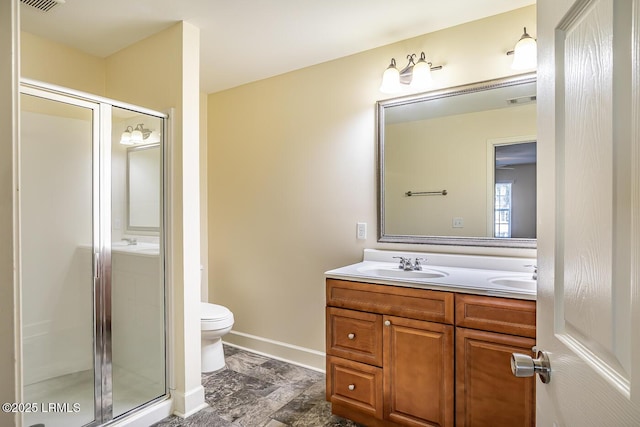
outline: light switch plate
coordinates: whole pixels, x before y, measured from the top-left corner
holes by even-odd
[[[357,239],[360,240],[365,240],[367,237],[367,223],[359,222],[357,224]]]

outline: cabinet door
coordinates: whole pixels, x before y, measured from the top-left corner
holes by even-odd
[[[518,378],[512,375],[510,364],[511,353],[515,352],[533,355],[531,348],[535,343],[535,339],[462,328],[456,328],[456,423],[458,427],[506,426],[515,427],[520,426],[533,427],[535,423],[535,377],[525,378]]]
[[[389,316],[384,316],[383,328],[384,414],[386,419],[407,426],[452,426],[454,411],[453,334],[454,326]]]

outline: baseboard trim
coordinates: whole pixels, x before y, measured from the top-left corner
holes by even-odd
[[[201,385],[186,393],[182,393],[175,390],[171,390],[171,394],[174,401],[174,410],[173,414],[181,418],[186,418],[203,409],[208,406],[204,399],[204,387]]]
[[[223,339],[224,344],[266,356],[320,372],[325,373],[326,363],[326,354],[319,351],[287,343],[232,330]]]
[[[173,414],[183,419],[188,417],[192,415],[209,406],[206,402],[205,402],[186,413],[182,413],[175,410]]]
[[[160,421],[172,415],[173,400],[170,398],[140,410],[112,424],[109,424],[110,427],[147,427]]]

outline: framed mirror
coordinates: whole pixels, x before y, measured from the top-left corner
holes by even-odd
[[[128,232],[159,232],[161,200],[161,156],[159,144],[150,144],[127,148],[126,177],[127,177],[126,192],[127,209],[126,214]]]
[[[378,172],[378,242],[531,248],[536,248],[536,73],[515,76],[377,102]]]

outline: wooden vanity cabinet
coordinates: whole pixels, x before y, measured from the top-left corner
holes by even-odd
[[[463,294],[456,294],[456,346],[455,350],[456,368],[456,427],[491,427],[495,426],[530,427],[535,426],[535,377],[519,378],[513,376],[510,366],[511,354],[515,352],[533,355],[532,348],[535,344],[535,301],[491,297]]]
[[[516,378],[510,372],[510,357],[512,352],[530,353],[535,341],[535,302],[347,281],[327,278],[326,340],[327,358],[327,380],[326,397],[332,404],[332,413],[372,427],[407,426],[535,426],[535,382],[533,378]]]
[[[453,426],[454,416],[454,354],[454,299],[452,293],[327,279],[327,398],[332,404],[333,413],[370,426]]]

